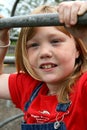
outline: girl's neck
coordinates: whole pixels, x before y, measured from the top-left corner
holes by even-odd
[[[51,84],[47,83],[47,86],[49,90],[47,95],[59,95],[61,90],[61,87],[63,86],[56,84]]]

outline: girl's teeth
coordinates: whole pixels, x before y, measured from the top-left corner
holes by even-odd
[[[43,66],[42,67],[42,68],[47,69],[52,68],[54,66],[52,65],[45,65]]]
[[[49,65],[47,65],[43,67],[47,68],[51,68],[53,66]]]

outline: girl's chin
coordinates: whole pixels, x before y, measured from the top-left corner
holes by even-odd
[[[60,81],[60,80],[54,78],[50,78],[48,77],[46,79],[46,77],[41,80],[47,83],[54,83]]]
[[[61,82],[66,78],[62,76],[61,77],[55,76],[57,77],[53,76],[45,76],[41,78],[42,81],[48,83],[59,83]]]

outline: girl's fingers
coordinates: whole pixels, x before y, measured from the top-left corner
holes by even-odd
[[[59,16],[60,22],[65,23],[65,25],[70,26],[71,13],[72,3],[74,2],[70,1],[72,2],[63,2],[59,4],[58,9]]]
[[[71,13],[71,7],[69,7],[67,6],[64,10],[64,22],[67,27],[71,26],[70,25]]]
[[[78,15],[80,15],[84,14],[87,10],[87,2],[83,1],[72,1],[68,2],[64,2],[60,3],[57,9],[58,9],[59,17],[61,23],[66,23],[64,24],[68,27],[72,25],[75,25],[76,24],[78,19]]]
[[[77,23],[78,17],[78,13],[80,6],[79,4],[75,4],[74,6],[74,3],[71,9],[70,20],[71,21],[69,21],[71,25],[75,25]]]
[[[80,15],[84,14],[87,10],[87,1],[84,2],[83,0],[83,3],[78,12],[78,15]]]
[[[60,7],[59,5],[57,9],[59,14],[59,19],[61,23],[64,23],[64,9],[61,4]]]

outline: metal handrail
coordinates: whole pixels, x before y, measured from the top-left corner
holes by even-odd
[[[5,28],[9,28],[13,27],[14,28],[21,27],[25,27],[29,26],[27,27],[31,26],[29,27],[42,26],[53,26],[64,25],[60,23],[58,13],[45,13],[43,14],[36,14],[21,16],[17,16],[6,18],[4,18],[0,19],[0,29]],[[87,25],[87,13],[83,14],[85,15],[78,16],[78,21],[76,25],[78,24],[79,25]]]
[[[11,122],[12,121],[22,117],[23,116],[25,115],[22,113],[19,114],[14,116],[13,116],[1,122],[0,123],[0,128],[1,128],[5,125]]]

